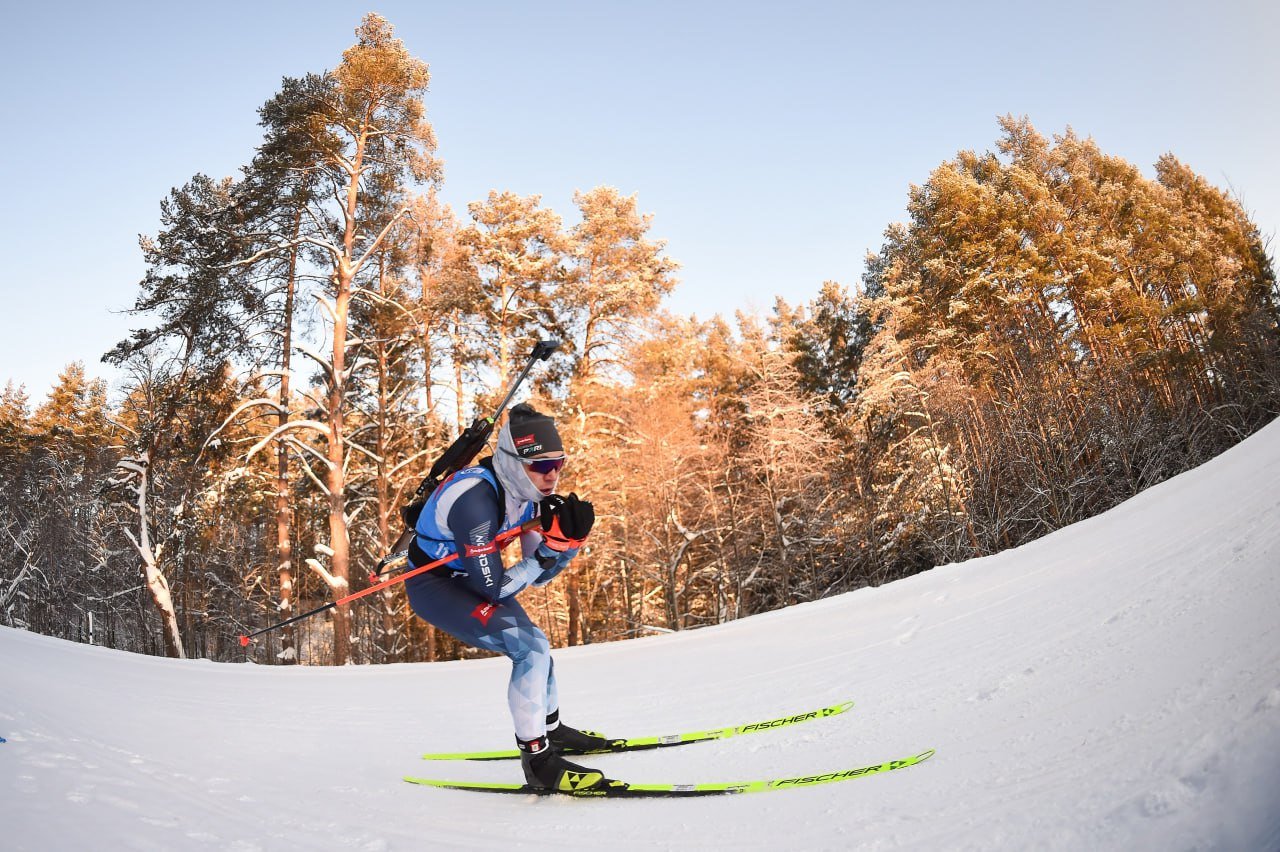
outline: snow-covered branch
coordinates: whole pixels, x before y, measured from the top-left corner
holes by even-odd
[[[421,322],[410,309],[406,307],[398,300],[389,298],[374,290],[359,286],[352,286],[352,297],[364,297],[377,304],[393,308],[401,313],[417,327],[421,328]]]
[[[327,463],[327,457],[317,449],[296,439],[296,436],[290,436],[285,439],[286,443],[300,453],[304,453],[313,456],[322,462]]]
[[[321,494],[328,498],[330,492],[329,491],[326,484],[317,476],[304,455],[299,455],[298,462],[302,465],[304,472],[308,478]],[[327,458],[322,457],[311,448],[296,441],[291,438],[289,441],[291,445],[311,452],[323,460],[327,465]]]
[[[307,558],[304,563],[314,571],[329,587],[334,592],[335,596],[341,596],[345,595],[349,588],[347,580],[337,577],[332,574],[317,560],[313,558]]]
[[[309,401],[318,409],[324,409],[326,405],[326,402],[318,398],[308,389],[299,389],[294,391],[296,393]]]
[[[275,243],[254,253],[247,257],[221,265],[217,268],[230,270],[239,267],[250,266],[262,259],[274,255],[297,244],[293,241],[281,239]]]
[[[290,421],[278,427],[251,448],[244,458],[246,462],[283,433],[297,429],[304,429],[320,433],[326,436],[330,435],[329,427],[323,423],[311,420]]]
[[[325,357],[307,344],[303,342],[295,342],[293,348],[298,352],[310,358],[318,364],[324,371],[329,380],[332,381],[334,377],[334,373],[332,365]]]
[[[116,467],[129,472],[138,476],[142,476],[146,474],[146,469],[143,465],[146,463],[144,458],[141,463],[132,459],[126,458],[118,461]],[[127,477],[125,480],[119,480],[119,482],[127,481]]]
[[[250,408],[258,406],[268,406],[275,409],[277,413],[285,413],[286,409],[277,404],[276,401],[266,398],[257,398],[245,402],[238,406],[207,438],[200,450],[207,449],[216,436],[244,411]]]
[[[378,464],[384,464],[384,459],[356,442],[348,438],[345,443],[349,446],[358,451],[373,461]]]
[[[341,249],[337,246],[330,242],[325,240],[321,240],[313,237],[304,237],[298,242],[312,244],[324,250],[332,256],[337,258],[341,253]]]
[[[336,307],[320,293],[311,293],[312,297],[318,302],[332,322],[337,323]]]
[[[381,244],[399,221],[409,213],[410,208],[406,204],[390,218],[386,224],[361,257],[353,264],[352,271],[353,275],[359,271],[371,256],[375,254]]]
[[[432,451],[424,449],[414,454],[391,468],[389,474],[392,478],[400,471],[424,455],[427,455]]]

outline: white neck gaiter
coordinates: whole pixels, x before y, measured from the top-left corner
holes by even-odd
[[[517,517],[523,504],[529,502],[538,502],[544,497],[524,470],[524,466],[515,455],[516,450],[508,424],[504,424],[499,431],[497,449],[494,455],[494,470],[507,495],[507,517]]]

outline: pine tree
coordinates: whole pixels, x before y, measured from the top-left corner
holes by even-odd
[[[346,472],[356,447],[347,424],[360,384],[355,375],[364,364],[350,352],[361,344],[352,334],[352,303],[356,298],[377,301],[378,260],[398,226],[411,215],[415,200],[406,193],[410,183],[438,181],[439,165],[432,155],[436,142],[422,103],[430,79],[426,64],[410,55],[385,19],[371,12],[356,31],[357,39],[334,72],[286,81],[281,94],[262,109],[263,121],[270,131],[260,159],[264,174],[292,167],[307,175],[292,191],[290,209],[302,210],[295,238],[281,239],[239,262],[248,265],[269,255],[305,246],[314,273],[324,282],[324,292],[313,293],[327,327],[330,350],[323,354],[296,341],[295,346],[314,360],[321,372],[322,394],[315,417],[283,422],[268,439],[276,443],[285,433],[306,432],[324,438],[322,476],[315,481],[323,488],[328,504],[328,542],[318,546],[330,562],[327,569],[314,558],[306,561],[338,597],[348,592],[351,553],[347,513]],[[341,665],[349,659],[350,627],[346,606],[334,613],[334,660]],[[294,448],[308,452],[299,442]]]
[[[875,510],[874,526],[877,561],[892,573],[878,577],[882,582],[897,573],[912,573],[962,556],[967,532],[966,508],[967,485],[954,443],[954,420],[967,390],[957,386],[961,373],[956,363],[932,359],[925,368],[916,367],[902,338],[894,302],[886,300],[873,306],[881,327],[865,351],[855,415],[858,430],[873,449],[874,462],[869,484]]]
[[[739,471],[745,487],[740,504],[748,508],[759,530],[758,544],[754,548],[769,564],[760,584],[773,586],[768,595],[755,595],[784,604],[821,596],[826,553],[833,543],[831,521],[836,507],[828,487],[837,444],[824,428],[812,396],[804,390],[803,379],[789,353],[755,322],[744,329],[738,358],[749,370],[750,382],[743,395],[745,411],[738,430],[746,438],[730,462]]]
[[[1005,116],[997,153],[960,152],[909,193],[909,223],[889,228],[877,262],[867,268],[884,323],[869,347],[858,378],[859,419],[872,446],[885,449],[872,476],[881,489],[880,516],[905,533],[902,517],[934,517],[941,526],[915,539],[946,542],[938,557],[1011,544],[1080,519],[1180,470],[1190,451],[1190,424],[1207,416],[1225,421],[1225,432],[1253,428],[1276,409],[1276,281],[1254,227],[1238,205],[1169,156],[1157,163],[1157,181],[1071,131],[1048,140],[1026,120]],[[894,500],[901,507],[896,516],[884,513]]]
[[[0,470],[6,474],[0,477],[5,483],[12,483],[16,478],[15,473],[17,465],[21,464],[30,449],[31,436],[29,399],[24,386],[15,387],[11,380],[0,394]]]
[[[803,309],[794,312],[781,300],[776,309],[778,326],[797,371],[800,390],[819,401],[819,411],[828,430],[839,435],[849,408],[856,398],[858,374],[864,351],[873,331],[870,318],[860,302],[837,282],[828,281],[823,284],[818,296]],[[868,262],[875,263],[874,255]]]
[[[553,307],[554,292],[566,276],[565,259],[569,247],[559,215],[540,206],[540,196],[522,197],[510,192],[491,191],[486,200],[468,205],[472,223],[459,234],[459,241],[468,252],[478,292],[464,303],[474,307],[480,330],[496,349],[491,362],[499,377],[511,376],[516,352],[531,350],[535,339],[549,337],[564,339],[563,329]]]
[[[15,387],[10,380],[0,394],[0,530],[5,534],[6,546],[0,559],[0,620],[12,627],[26,628],[30,626],[26,603],[33,595],[26,590],[39,582],[38,572],[31,560],[36,530],[30,516],[34,501],[32,480],[37,478],[35,453],[36,436],[32,434],[28,398],[24,386]]]
[[[590,381],[601,368],[615,364],[623,346],[631,341],[641,321],[649,317],[676,284],[674,273],[679,263],[662,256],[665,242],[645,239],[652,222],[652,214],[639,214],[636,196],[622,197],[613,187],[598,187],[586,193],[576,192],[574,198],[583,219],[570,232],[576,264],[574,274],[567,279],[558,300],[565,310],[573,313],[581,331],[573,380],[579,384]]]
[[[231,179],[215,180],[199,173],[182,187],[173,190],[161,204],[161,230],[156,237],[140,237],[139,243],[148,268],[132,313],[156,316],[160,321],[152,328],[136,330],[103,357],[104,361],[123,366],[131,356],[167,339],[178,341],[194,369],[206,371],[230,357],[252,348],[253,317],[261,308],[260,295],[234,264],[249,247],[240,225],[244,215],[237,197],[238,184]]]

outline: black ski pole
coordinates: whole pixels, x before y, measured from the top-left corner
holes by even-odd
[[[411,577],[433,570],[456,559],[459,554],[453,553],[422,566],[413,569],[397,577],[380,582],[367,588],[327,603],[309,611],[249,633],[241,634],[239,638],[241,646],[248,646],[253,638],[266,633],[362,598],[387,587],[403,582]],[[521,525],[499,534],[494,540],[501,548],[520,534],[539,528],[541,524],[541,518],[535,517]]]

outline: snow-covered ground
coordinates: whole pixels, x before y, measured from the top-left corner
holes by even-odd
[[[0,849],[120,849],[734,848],[1107,849],[1280,849],[1280,422],[1222,456],[1101,516],[1010,552],[712,629],[558,652],[557,667],[566,722],[615,734],[641,735],[746,722],[849,699],[857,705],[845,715],[775,732],[667,751],[606,756],[591,762],[611,775],[634,781],[736,781],[848,768],[936,749],[933,759],[902,771],[800,790],[708,799],[607,801],[473,794],[405,784],[406,773],[519,781],[518,764],[427,764],[416,757],[426,751],[508,747],[505,660],[337,669],[264,667],[147,658],[0,628]]]

